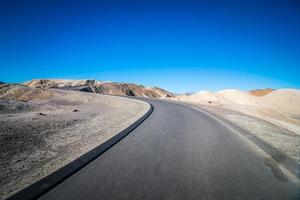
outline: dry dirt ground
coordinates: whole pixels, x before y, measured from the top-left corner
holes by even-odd
[[[143,102],[117,97],[95,94],[79,92],[38,89],[34,89],[18,85],[8,85],[0,87],[0,184],[0,199],[4,199],[18,191],[46,176],[102,143],[131,124],[144,114],[149,109],[149,105]]]

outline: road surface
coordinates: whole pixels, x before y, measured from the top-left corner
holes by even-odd
[[[146,100],[154,106],[154,110],[148,119],[122,140],[92,162],[41,197],[42,200],[60,200],[70,199],[74,200],[127,199],[131,200],[138,199],[151,199],[155,200],[162,199],[172,200],[177,199],[264,199],[299,199],[299,184],[292,181],[286,181],[276,177],[269,166],[265,164],[264,160],[267,155],[257,150],[247,140],[232,132],[217,121],[205,114],[188,107],[171,103],[155,100]]]

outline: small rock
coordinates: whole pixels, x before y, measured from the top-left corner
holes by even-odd
[[[74,108],[73,112],[79,112],[79,110],[75,109]]]

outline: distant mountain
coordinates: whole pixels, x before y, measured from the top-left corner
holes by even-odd
[[[56,79],[35,79],[24,83],[24,85],[26,85],[30,87],[39,88],[68,88],[78,86],[87,86],[92,85],[98,83],[100,83],[94,80],[74,80]]]
[[[187,92],[182,95],[185,95],[190,96],[196,93],[197,92]]]
[[[30,87],[39,88],[57,88],[62,89],[79,91],[96,93],[105,94],[117,95],[128,96],[146,97],[153,98],[170,98],[175,96],[174,94],[163,89],[156,87],[145,87],[145,86],[132,83],[103,82],[94,80],[72,80],[50,79],[34,79],[36,80],[29,81],[23,84]]]
[[[251,90],[250,89],[249,94],[256,96],[263,96],[268,94],[272,92],[273,91],[275,90],[273,89],[268,88],[266,89],[261,89]]]

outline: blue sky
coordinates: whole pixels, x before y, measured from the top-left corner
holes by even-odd
[[[175,1],[162,0],[158,1],[118,1],[114,0],[100,1],[93,0],[79,1],[48,0],[38,1],[32,1],[0,0],[0,80],[6,82],[21,82],[35,78],[95,79],[137,83],[152,86],[158,86],[174,92],[183,92],[198,91],[203,89],[215,91],[226,88],[235,88],[245,90],[256,88],[300,88],[300,1],[263,1],[240,1],[236,0],[224,1]]]

